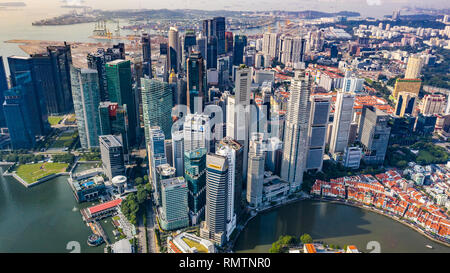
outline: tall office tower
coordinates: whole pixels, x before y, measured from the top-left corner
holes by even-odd
[[[247,192],[247,201],[251,207],[257,207],[261,205],[262,201],[263,186],[264,178],[265,154],[266,146],[267,144],[264,140],[264,134],[260,133],[253,133],[251,137],[249,153],[248,157]]]
[[[226,53],[225,46],[226,39],[225,41],[225,34],[226,26],[225,17],[214,17],[213,19],[215,26],[215,35],[217,38],[217,49],[218,55],[224,54]]]
[[[123,42],[115,45],[111,48],[104,49],[99,47],[95,53],[88,53],[87,58],[88,68],[97,70],[99,79],[99,83],[100,97],[101,101],[108,101],[108,94],[106,74],[106,70],[105,66],[107,62],[119,59],[125,59],[125,51]]]
[[[169,35],[168,33],[169,39],[169,55],[169,70],[174,69],[175,73],[178,73],[179,68],[179,64],[181,56],[179,46],[179,39],[178,32],[177,28],[171,27],[169,30]]]
[[[230,136],[239,142],[244,146],[244,158],[243,173],[246,174],[247,172],[247,164],[249,141],[250,115],[250,111],[251,81],[251,68],[241,67],[236,71],[235,90],[235,108],[233,112],[229,112],[232,116],[234,112],[234,118],[229,121],[227,118],[227,122],[232,122],[234,125],[234,133],[229,135],[228,134],[228,128],[227,131],[227,136]]]
[[[4,92],[4,96],[3,109],[7,126],[10,136],[12,149],[32,149],[35,145],[35,137],[38,133],[40,129],[39,127],[40,117],[35,97],[35,90],[29,71],[16,76],[16,86]]]
[[[188,207],[188,191],[187,184],[183,177],[176,177],[161,181],[161,206],[159,209],[159,218],[162,230],[175,230],[189,226]]]
[[[128,131],[129,143],[134,145],[137,140],[136,138],[138,126],[138,121],[136,104],[134,91],[132,87],[132,81],[131,68],[130,61],[122,60],[115,60],[106,64],[106,75],[108,86],[108,94],[110,102],[115,102],[121,105],[126,105],[127,112],[128,116],[129,132]]]
[[[206,37],[213,36],[215,35],[215,31],[214,29],[215,25],[213,19],[206,19],[202,21],[202,35]]]
[[[165,142],[165,147],[167,162],[170,166],[173,166],[174,164],[173,158],[172,143],[172,139],[166,139]]]
[[[394,89],[393,94],[392,94],[395,99],[398,99],[398,94],[401,92],[408,92],[416,94],[418,96],[420,91],[421,85],[421,79],[397,79],[395,85]]]
[[[152,70],[151,51],[151,39],[149,34],[145,33],[143,33],[141,39],[142,50],[143,62],[143,75],[149,77],[147,78],[152,78]]]
[[[292,54],[293,50],[293,38],[290,36],[284,36],[284,35],[280,37],[279,42],[279,50],[277,58],[281,63],[286,64],[286,65],[291,63]]]
[[[183,176],[184,174],[184,140],[183,131],[176,131],[172,133],[172,150],[173,166],[176,170],[176,176]]]
[[[154,169],[155,180],[153,185],[155,185],[156,189],[154,192],[154,199],[156,202],[157,206],[161,206],[161,181],[172,178],[176,177],[175,174],[175,168],[171,167],[169,164],[165,163],[157,166]]]
[[[234,37],[233,56],[233,65],[235,65],[237,66],[243,63],[244,51],[244,49],[247,45],[247,36],[243,35],[235,35]]]
[[[209,36],[207,39],[206,58],[206,69],[217,68],[217,45],[218,45],[216,36]]]
[[[303,180],[303,174],[305,170],[306,163],[308,131],[309,115],[311,106],[310,99],[310,87],[311,77],[309,73],[302,70],[295,72],[295,77],[291,80],[290,95],[288,102],[287,114],[285,124],[284,145],[281,172],[281,178],[290,183],[290,190],[295,191],[299,189]]]
[[[115,136],[111,135],[104,135],[99,137],[102,166],[104,170],[106,175],[109,179],[111,181],[113,177],[120,175],[125,175],[125,167],[124,160],[123,147],[120,139]]]
[[[156,126],[148,126],[149,134],[149,140],[147,143],[147,150],[149,165],[149,180],[154,184],[154,188],[158,188],[158,185],[156,185],[156,169],[159,165],[167,163],[165,148],[165,136],[163,132],[160,127]]]
[[[217,67],[218,74],[218,78],[219,90],[224,91],[229,84],[230,72],[229,65],[230,67],[231,60],[230,56],[224,56],[218,58],[217,62],[218,69]]]
[[[255,68],[259,69],[264,68],[264,54],[262,52],[258,52],[255,56]]]
[[[47,47],[47,53],[43,55],[35,55],[38,59],[43,57],[45,58],[49,58],[52,66],[52,72],[54,75],[56,94],[48,94],[44,93],[47,103],[49,113],[64,113],[71,112],[73,108],[72,94],[71,90],[70,73],[70,67],[72,63],[71,46],[65,43],[64,46],[51,46]],[[56,100],[56,106],[55,103],[55,98]],[[46,88],[44,88],[45,93]]]
[[[119,106],[118,103],[114,103],[107,101],[103,102],[100,102],[98,110],[99,111],[100,127],[100,135],[114,135],[119,136],[122,140],[123,145],[124,149],[124,154],[128,154],[130,145],[128,141],[128,135],[129,127],[128,129],[126,106]]]
[[[268,139],[267,143],[267,147],[266,162],[267,170],[272,172],[273,173],[277,173],[277,168],[281,159],[280,155],[282,152],[283,142],[277,137],[272,137]],[[279,174],[279,169],[278,172]]]
[[[363,147],[363,160],[368,164],[383,164],[385,157],[390,135],[390,128],[388,125],[389,115],[372,106],[364,106],[362,112],[358,137]]]
[[[407,67],[405,73],[405,79],[416,79],[420,78],[420,73],[423,65],[422,63],[422,59],[418,56],[410,56],[408,59]]]
[[[71,71],[72,95],[81,147],[85,149],[99,146],[99,136],[101,131],[100,124],[99,110],[100,98],[98,75],[97,71],[92,69],[87,69],[77,68],[72,66]]]
[[[228,165],[227,158],[219,155],[208,153],[206,160],[206,206],[205,221],[201,223],[200,232],[200,237],[211,240],[218,245],[222,245],[226,239],[227,208],[228,178]]]
[[[416,94],[407,92],[400,92],[398,98],[395,110],[395,115],[402,117],[406,116],[405,115],[405,114],[412,115],[416,104],[417,96]]]
[[[46,96],[48,96],[43,94],[51,93],[50,89],[55,87],[55,82],[53,78],[54,74],[50,71],[51,67],[49,60],[45,62],[49,65],[43,66],[33,58],[29,57],[22,57],[14,56],[12,57],[8,57],[8,61],[10,70],[11,87],[18,86],[23,79],[19,76],[27,72],[30,74],[31,82],[33,85],[33,91],[31,92],[34,96],[37,103],[36,113],[41,116],[36,128],[39,131],[32,130],[39,135],[45,135],[50,130],[50,126],[47,115],[48,111]],[[17,79],[21,78],[21,80]]]
[[[228,179],[227,206],[226,232],[228,240],[236,226],[237,219],[241,211],[242,180],[243,149],[242,145],[233,139],[228,137],[226,137],[217,144],[216,154],[223,156],[227,158],[228,166]]]
[[[266,54],[270,55],[271,58],[275,58],[278,57],[278,53],[279,47],[278,45],[279,35],[278,33],[264,33],[263,36],[263,46],[262,51]]]
[[[326,133],[328,124],[331,96],[315,96],[311,98],[311,109],[309,125],[308,136],[308,149],[306,167],[307,170],[315,170],[322,171],[323,156],[325,149]]]
[[[200,52],[201,56],[203,56],[203,57],[206,63],[207,49],[207,37],[201,34],[198,34],[196,42],[197,42],[196,51]]]
[[[195,30],[193,29],[188,29],[185,31],[184,40],[184,51],[188,52],[189,53],[191,51],[192,47],[196,46],[196,39]]]
[[[446,103],[446,98],[444,95],[436,94],[429,94],[424,96],[422,105],[420,110],[423,115],[426,115],[441,114],[444,112]]]
[[[203,105],[206,100],[206,84],[204,66],[204,61],[199,51],[191,52],[187,61],[187,106],[191,113],[199,112],[198,113],[203,112]],[[200,103],[201,105],[196,106],[196,103]]]
[[[338,92],[335,104],[335,110],[333,123],[330,142],[329,149],[330,154],[332,154],[335,159],[338,159],[338,156],[344,153],[345,149],[348,145],[349,139],[350,127],[353,117],[353,113],[354,95],[349,93]]]
[[[237,123],[236,118],[237,116],[235,112],[236,106],[235,96],[233,95],[227,95],[226,100],[226,109],[225,113],[226,121],[226,127],[225,131],[226,131],[225,135],[234,139],[237,137],[236,132]]]
[[[6,122],[3,110],[4,94],[9,88],[3,61],[3,57],[1,55],[0,57],[0,128],[6,127]]]
[[[205,206],[206,202],[206,148],[200,148],[192,151],[184,152],[184,167],[185,171],[184,176],[188,184],[189,193],[188,195],[189,213],[192,226],[199,224],[202,219],[204,219]]]
[[[231,32],[225,32],[225,52],[228,53],[232,53],[233,51],[233,33]]]
[[[187,152],[201,148],[205,148],[209,153],[212,140],[212,136],[209,121],[209,116],[202,114],[188,114],[185,119],[183,126],[184,146],[184,151]]]
[[[172,90],[168,83],[153,79],[148,79],[142,78],[141,80],[142,92],[141,90],[143,107],[144,125],[147,144],[149,139],[149,126],[159,126],[162,130],[167,138],[171,139],[172,117]]]
[[[11,85],[16,86],[15,79],[17,75],[27,71],[31,72],[31,77],[41,102],[41,108],[45,107],[48,113],[55,114],[60,114],[69,112],[73,109],[71,85],[70,82],[70,67],[72,60],[69,44],[62,47],[47,47],[47,52],[43,54],[35,54],[30,57],[20,57],[16,56],[8,57],[8,62],[11,75]]]

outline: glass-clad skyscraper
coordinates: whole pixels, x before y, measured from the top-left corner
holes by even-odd
[[[83,148],[99,147],[100,123],[100,119],[98,114],[98,110],[100,101],[100,95],[97,70],[77,68],[72,66],[71,71],[71,77],[74,106],[78,129],[81,146]]]
[[[185,152],[184,154],[185,158],[184,160],[185,166],[185,179],[187,183],[189,191],[188,199],[190,220],[192,225],[198,224],[204,218],[204,214],[206,198],[206,156],[207,150],[204,148],[194,150]]]
[[[149,126],[159,126],[164,133],[167,139],[171,139],[172,117],[172,106],[173,108],[172,95],[173,90],[170,87],[168,83],[153,79],[148,79],[142,78],[141,81],[142,92],[141,90],[143,109],[144,127],[145,131],[146,143],[149,143]]]

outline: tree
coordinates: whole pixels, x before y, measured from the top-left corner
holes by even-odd
[[[143,184],[143,178],[141,177],[137,177],[135,180],[135,185],[139,185]]]
[[[283,246],[277,241],[272,244],[272,246],[269,251],[271,253],[283,253]]]
[[[312,237],[308,234],[304,233],[306,234],[301,235],[300,237],[300,241],[304,244],[312,243],[313,241]]]

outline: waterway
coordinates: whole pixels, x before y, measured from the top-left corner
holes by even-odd
[[[65,253],[71,252],[73,248],[66,249],[68,243],[72,241],[79,242],[81,253],[103,253],[104,244],[98,247],[89,247],[86,242],[87,238],[91,231],[82,220],[79,209],[93,204],[87,203],[81,204],[77,203],[67,182],[67,176],[60,176],[34,187],[26,188],[11,177],[4,177],[0,175],[0,252]],[[4,170],[0,168],[1,174]]]
[[[450,248],[430,240],[408,227],[389,218],[379,214],[358,208],[339,204],[307,200],[295,203],[262,213],[250,221],[247,226],[241,233],[235,245],[235,252],[269,252],[272,243],[278,239],[280,235],[292,235],[298,237],[305,233],[310,234],[314,240],[320,241],[341,246],[353,244],[363,252],[371,252],[373,248],[367,249],[367,244],[373,240],[379,243],[381,252],[416,253],[429,252],[433,253],[442,252],[450,253]],[[433,246],[433,249],[426,248],[427,244]]]

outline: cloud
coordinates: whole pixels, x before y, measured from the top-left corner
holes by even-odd
[[[380,0],[367,0],[367,4],[370,6],[380,6],[382,5],[382,1]]]

